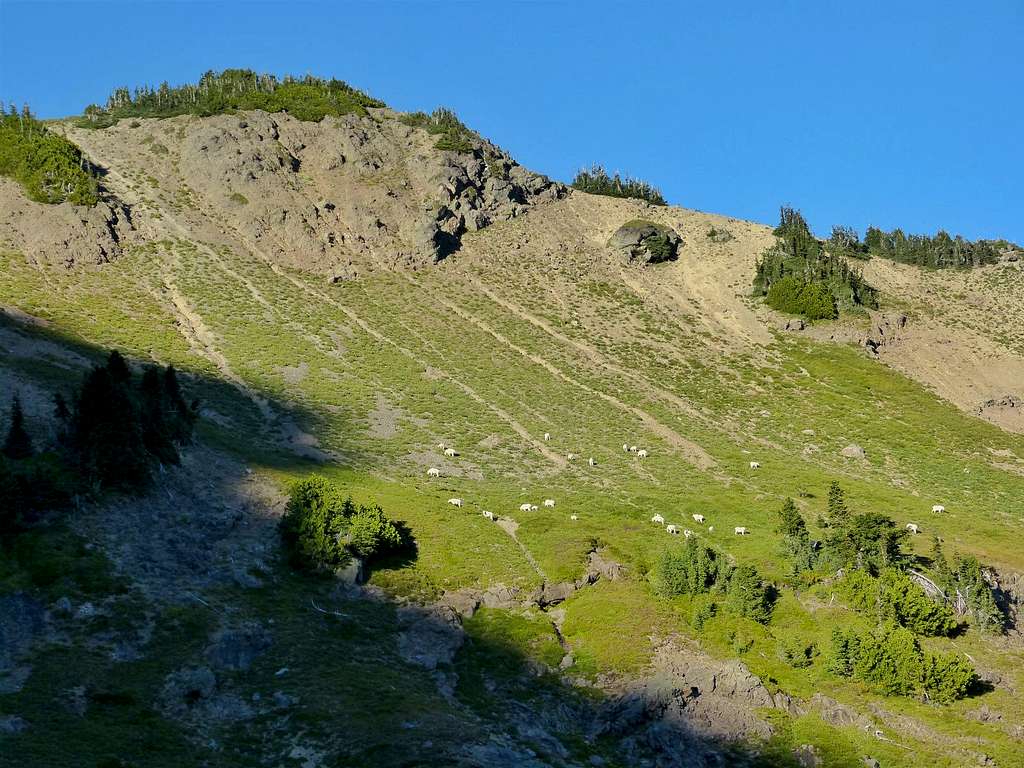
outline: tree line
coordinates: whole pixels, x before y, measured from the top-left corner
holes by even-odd
[[[6,109],[0,101],[0,175],[8,176],[21,184],[27,196],[34,201],[52,204],[68,202],[78,205],[94,205],[98,198],[97,175],[93,166],[77,146],[62,136],[50,130],[34,116],[26,104],[20,111],[12,104]]]
[[[619,198],[630,198],[641,199],[658,206],[666,206],[667,202],[658,188],[645,181],[627,176],[622,176],[617,172],[610,176],[600,164],[596,164],[588,169],[581,169],[571,183],[572,187],[588,193]]]
[[[206,71],[197,82],[172,87],[165,81],[159,87],[143,86],[130,90],[126,87],[119,87],[112,92],[103,106],[92,104],[86,107],[81,124],[87,127],[104,128],[122,118],[131,117],[167,118],[185,114],[207,116],[237,110],[264,110],[268,112],[284,111],[301,120],[318,121],[329,115],[337,116],[350,113],[365,115],[368,108],[385,107],[384,103],[340,80],[319,78],[309,75],[299,78],[287,76],[280,79],[270,74],[260,74],[248,69],[226,69],[218,73]]]
[[[59,427],[55,445],[38,445],[27,425],[19,396],[12,397],[7,429],[0,460],[0,532],[5,540],[38,522],[45,513],[67,506],[74,496],[110,490],[133,492],[146,487],[156,466],[180,464],[180,448],[190,442],[198,415],[198,402],[187,403],[174,367],[147,366],[139,377],[132,372],[123,356],[114,350],[104,364],[93,367],[69,398],[58,392],[53,398],[53,415]]]
[[[861,272],[850,265],[844,255],[833,251],[815,237],[800,212],[784,205],[780,210],[780,221],[774,232],[776,243],[763,252],[756,265],[753,285],[755,295],[765,296],[768,305],[781,311],[803,315],[811,319],[832,319],[838,317],[840,307],[852,308],[858,306],[878,308],[878,292],[865,281]]]

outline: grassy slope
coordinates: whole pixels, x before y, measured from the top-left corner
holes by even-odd
[[[114,264],[81,273],[40,272],[15,254],[3,254],[0,302],[50,321],[46,332],[122,350],[208,376],[224,374],[195,343],[185,341],[167,290],[173,284],[199,315],[231,371],[254,392],[296,404],[290,417],[338,459],[324,470],[348,486],[357,500],[373,500],[412,526],[421,547],[418,561],[407,569],[374,576],[392,590],[427,598],[445,589],[503,583],[530,588],[542,581],[513,540],[477,514],[481,507],[519,519],[518,536],[549,580],[575,578],[594,540],[639,572],[675,541],[646,521],[656,511],[687,525],[693,512],[705,513],[716,530],[702,534],[741,561],[755,562],[769,579],[783,579],[771,515],[786,495],[811,494],[798,502],[813,529],[829,479],[840,478],[855,509],[880,511],[945,537],[950,547],[1020,571],[1021,477],[994,466],[992,450],[1024,458],[1024,440],[964,415],[926,390],[849,348],[779,336],[760,352],[732,343],[727,330],[699,323],[700,305],[681,309],[600,271],[581,277],[572,261],[530,264],[478,255],[414,278],[391,273],[329,288],[311,276],[275,271],[244,251],[168,240],[149,244]],[[944,710],[875,695],[825,674],[820,660],[807,670],[792,670],[774,656],[778,638],[813,640],[826,649],[832,625],[863,621],[829,602],[828,590],[785,596],[768,629],[722,617],[698,633],[689,628],[687,602],[660,602],[637,580],[588,590],[566,602],[565,635],[573,646],[579,674],[638,671],[650,659],[650,635],[691,634],[715,655],[733,656],[731,633],[753,641],[743,658],[753,671],[799,697],[820,691],[865,710],[873,702],[912,716],[963,749],[983,749],[1007,764],[1016,749],[1002,730],[961,716],[979,704],[971,699]],[[839,733],[809,714],[791,724],[798,740],[834,742],[835,755],[871,752],[890,764],[955,765],[962,757],[940,740],[903,735],[915,754],[877,743],[852,728]],[[200,393],[226,426],[206,425],[206,438],[262,458],[256,446],[236,445],[238,432],[273,437],[276,427],[253,409],[211,391]],[[966,650],[983,666],[1020,680],[1021,654],[970,634],[935,646]],[[701,471],[637,418],[639,411],[710,453],[716,467]],[[550,430],[552,453],[596,457],[595,469],[581,461],[564,467],[515,432],[518,426],[535,439]],[[382,398],[397,416],[397,433],[374,438],[368,420]],[[547,657],[550,645],[523,625],[503,630],[509,641]],[[983,699],[1010,722],[1024,720],[1024,707],[999,690]],[[62,374],[44,361],[19,360],[20,372],[52,386]],[[518,515],[520,502],[557,498],[557,509]],[[867,462],[849,462],[838,454],[851,441],[867,449]],[[462,455],[452,462],[435,455],[439,439],[455,444]],[[620,451],[624,440],[652,451],[644,463]],[[424,469],[435,462],[447,470],[442,481],[427,482]],[[267,462],[283,480],[306,469]],[[484,637],[495,630],[486,616],[469,628]],[[455,494],[469,501],[461,512],[445,504]],[[479,280],[499,299],[525,309],[519,313],[479,289]],[[755,535],[732,537],[733,525],[748,525]],[[498,234],[513,236],[526,224],[514,221]],[[951,511],[941,518],[927,511],[939,501]],[[752,457],[763,465],[759,473],[746,469]],[[926,552],[928,536],[913,542]]]

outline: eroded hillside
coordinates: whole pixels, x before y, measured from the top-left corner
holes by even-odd
[[[239,764],[255,753],[263,763],[525,765],[785,764],[803,752],[828,765],[1014,763],[1022,738],[1020,632],[926,639],[927,648],[971,654],[985,690],[948,706],[884,695],[827,670],[832,628],[870,626],[829,580],[803,585],[781,556],[776,511],[791,496],[819,540],[829,481],[840,481],[853,508],[919,527],[907,550],[927,557],[933,535],[998,572],[1012,614],[1024,566],[1017,543],[1024,530],[1024,438],[973,415],[983,401],[1021,395],[1022,270],[1013,263],[954,274],[868,261],[864,275],[883,292],[883,312],[784,332],[785,320],[749,297],[755,260],[774,241],[769,227],[714,215],[572,192],[520,167],[486,142],[471,152],[438,151],[433,137],[384,109],[311,123],[264,113],[121,121],[106,130],[64,129],[103,171],[104,204],[90,210],[30,203],[2,179],[3,381],[25,394],[28,423],[54,431],[48,397],[109,348],[179,368],[204,404],[200,444],[142,500],[90,500],[72,522],[75,533],[103,551],[128,592],[80,589],[65,606],[56,589],[4,598],[6,609],[38,617],[7,666],[1,712],[24,722],[17,744],[42,758],[64,725],[43,719],[55,690],[75,691],[73,729],[85,740],[143,714],[159,721],[162,755],[189,748],[196,764]],[[296,577],[280,560],[275,529],[285,483],[315,469],[410,525],[417,557],[373,569],[364,593]],[[764,625],[725,612],[695,620],[697,600],[660,598],[649,578],[664,551],[684,544],[649,519],[657,513],[780,587],[772,621]],[[639,220],[670,229],[681,238],[676,259],[646,266],[608,243],[622,224]],[[90,648],[82,679],[61,670],[75,647]],[[815,650],[807,665],[791,664],[782,650],[797,642]],[[889,319],[880,362],[862,345]],[[992,406],[983,414],[1011,430],[1018,423]],[[129,691],[130,705],[98,696]]]

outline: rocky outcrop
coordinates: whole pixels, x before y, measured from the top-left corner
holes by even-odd
[[[23,253],[35,262],[47,265],[70,267],[107,263],[121,255],[124,245],[137,235],[130,207],[109,195],[92,206],[77,206],[67,203],[54,205],[35,202],[26,198],[18,184],[9,179],[0,178],[0,246]]]
[[[862,340],[862,344],[873,354],[878,354],[879,349],[884,346],[895,344],[902,340],[908,321],[907,315],[900,313],[872,313],[872,330],[868,337]]]
[[[626,254],[630,261],[637,261],[644,264],[654,264],[677,259],[679,250],[683,244],[682,238],[672,228],[644,220],[637,219],[624,224],[612,235],[608,242],[609,247]]]

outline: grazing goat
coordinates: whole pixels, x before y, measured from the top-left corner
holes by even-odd
[[[666,530],[669,534],[676,535],[680,534],[680,529],[675,525],[667,525]]]
[[[701,514],[693,514],[692,517],[695,522],[703,524],[705,521],[705,516]]]
[[[454,457],[458,455],[455,449],[449,447],[444,450],[444,455],[450,457]]]
[[[689,538],[694,535],[692,531],[688,529],[684,529],[684,534],[685,538]]]
[[[624,452],[629,452],[629,445],[624,443],[622,447]]]
[[[651,522],[658,524],[665,524],[665,519],[661,514],[656,514],[651,518]]]
[[[544,504],[545,507],[551,508],[555,507],[555,500],[551,499],[545,499]]]
[[[430,467],[427,471],[428,477],[440,477],[440,470],[434,467]]]
[[[759,469],[761,466],[759,462],[755,461],[752,461],[749,463],[750,469]]]
[[[633,445],[629,447],[629,451],[632,452],[636,453],[638,451],[638,447],[635,445]]]
[[[544,434],[544,439],[545,441],[549,441],[550,439],[550,433],[546,432]]]
[[[590,457],[588,460],[588,463],[590,467],[594,467],[596,466],[596,462],[594,458]]]
[[[578,519],[578,515],[574,514],[570,515],[570,520],[575,521],[579,520]]]
[[[946,510],[944,506],[940,504],[935,504],[937,505],[933,505],[932,510],[933,513],[944,513]]]
[[[451,506],[462,507],[463,505],[463,500],[460,498],[452,498],[447,501]]]
[[[494,520],[494,516],[492,512],[485,510],[481,512],[483,516],[484,517],[489,520]]]
[[[738,526],[734,528],[735,535],[747,535],[749,532],[746,527],[740,527]]]
[[[566,457],[568,461],[572,461],[579,457],[574,453],[568,453]]]
[[[531,508],[531,504],[529,503],[525,503],[521,505],[520,504],[519,511],[524,512],[528,512]]]
[[[649,454],[647,450],[646,449],[642,449],[637,452],[637,456],[640,458],[647,458]]]
[[[912,534],[919,534],[920,530],[918,525],[913,523],[908,523],[905,528]]]

